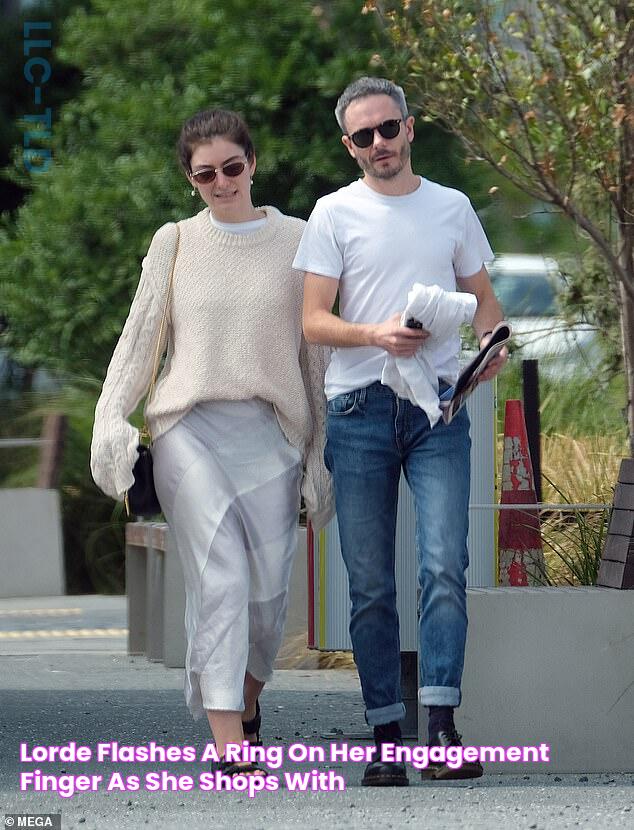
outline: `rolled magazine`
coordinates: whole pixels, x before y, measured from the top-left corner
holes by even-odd
[[[446,390],[440,397],[440,406],[444,422],[448,425],[478,385],[481,375],[487,366],[509,341],[512,333],[510,323],[501,320],[495,327],[488,342],[464,368],[460,373],[455,385]]]

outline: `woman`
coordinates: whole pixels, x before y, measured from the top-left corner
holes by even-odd
[[[121,500],[134,481],[132,470],[137,456],[138,432],[126,421],[148,388],[173,263],[173,283],[168,306],[167,358],[145,413],[153,439],[154,479],[161,506],[177,545],[185,577],[187,646],[185,688],[186,703],[196,720],[206,712],[220,757],[227,743],[258,742],[260,721],[258,697],[269,676],[282,638],[301,491],[315,528],[323,526],[332,513],[330,479],[323,465],[325,399],[323,393],[324,351],[305,342],[301,333],[302,275],[290,267],[305,224],[270,207],[254,208],[250,193],[257,160],[246,125],[236,113],[209,109],[190,118],[182,128],[178,146],[181,168],[207,207],[189,219],[161,226],[152,239],[127,321],[113,355],[95,414],[90,464],[95,481],[105,493]],[[226,772],[258,772],[256,765],[222,765]]]

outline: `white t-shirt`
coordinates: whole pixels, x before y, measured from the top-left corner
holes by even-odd
[[[266,217],[259,219],[251,220],[243,222],[232,223],[222,222],[214,218],[210,210],[209,217],[212,225],[220,230],[232,233],[245,235],[256,232],[266,224]]]
[[[420,186],[412,193],[401,196],[386,196],[378,193],[359,180],[318,200],[310,217],[293,263],[294,268],[339,280],[339,313],[343,320],[360,323],[378,323],[405,309],[408,293],[414,283],[435,284],[448,291],[457,291],[456,277],[473,277],[493,255],[479,220],[467,196],[458,191],[421,178]],[[339,347],[334,349],[326,375],[325,390],[328,398],[369,385],[381,378],[386,352],[376,347]],[[458,374],[459,334],[457,330],[454,336],[436,345],[426,346],[438,376],[454,383]]]

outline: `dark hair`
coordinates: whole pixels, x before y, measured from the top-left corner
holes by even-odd
[[[196,147],[208,142],[217,137],[222,137],[242,147],[246,157],[249,162],[254,158],[254,149],[246,123],[237,113],[231,111],[210,109],[199,112],[187,120],[181,130],[177,145],[179,160],[182,167],[186,174],[191,173],[191,157]]]

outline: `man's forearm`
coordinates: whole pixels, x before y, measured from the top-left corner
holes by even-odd
[[[308,342],[337,347],[375,346],[374,333],[376,328],[375,324],[350,323],[330,312],[323,310],[312,311],[310,316],[304,318],[304,336]]]
[[[456,277],[459,290],[475,294],[478,304],[472,325],[479,342],[483,339],[486,334],[493,330],[497,323],[504,319],[503,312],[494,293],[486,268],[482,266],[481,270],[476,274],[467,278],[461,277]]]
[[[502,310],[495,296],[490,296],[483,302],[478,305],[473,321],[473,327],[479,342],[487,334],[491,332],[497,324],[504,319]]]

